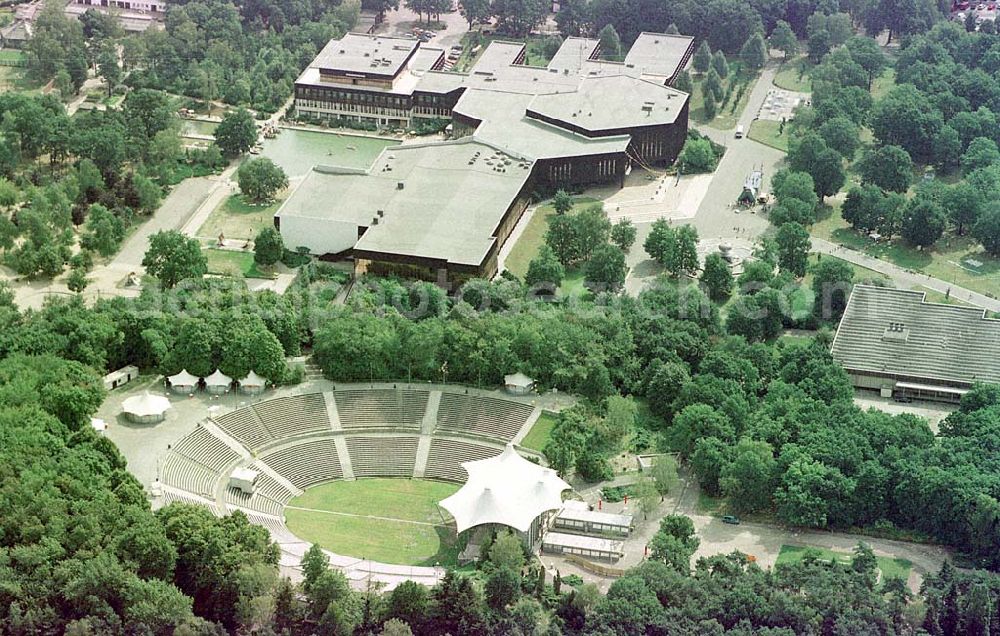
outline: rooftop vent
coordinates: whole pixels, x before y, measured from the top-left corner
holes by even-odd
[[[372,55],[368,52],[365,52],[364,55],[364,57],[368,58],[369,57]]]
[[[906,342],[908,339],[908,330],[903,323],[895,322],[890,322],[883,335],[883,340],[898,342]]]
[[[340,49],[339,53],[341,54],[345,54],[346,52],[346,50],[344,49]]]
[[[373,217],[371,224],[373,226],[378,225],[379,221],[379,219],[376,215],[376,217]]]
[[[377,210],[377,216],[380,217],[384,217],[385,211],[383,210]]]
[[[400,182],[402,181],[398,182],[397,183],[397,190],[403,190],[404,188],[404,182]]]

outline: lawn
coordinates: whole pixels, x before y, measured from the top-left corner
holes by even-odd
[[[785,90],[800,92],[811,92],[812,88],[809,72],[813,65],[803,56],[788,60],[782,63],[774,79],[774,84],[778,87]]]
[[[751,139],[784,152],[788,152],[788,145],[789,135],[783,131],[781,122],[770,120],[754,120],[751,125],[747,135]]]
[[[3,62],[17,64],[27,64],[27,56],[25,52],[15,49],[0,49],[0,62]]]
[[[238,277],[270,279],[273,275],[260,271],[254,261],[254,254],[250,252],[223,250],[209,248],[203,250],[207,260],[208,272],[212,274]]]
[[[553,429],[557,422],[557,414],[549,411],[542,411],[541,415],[521,442],[520,446],[537,451],[542,452],[549,440]]]
[[[513,274],[522,278],[527,272],[529,263],[537,254],[539,249],[544,242],[544,237],[547,230],[547,218],[556,212],[550,203],[537,206],[533,216],[527,224],[505,261],[505,268]],[[592,204],[600,202],[596,199],[589,197],[574,197],[574,208],[571,213],[579,211]]]
[[[250,239],[257,235],[259,231],[266,227],[273,227],[273,214],[281,204],[281,200],[265,205],[258,205],[247,203],[241,194],[233,194],[226,199],[212,212],[198,231],[198,236],[206,238],[217,239],[221,233],[227,238]]]
[[[835,561],[845,565],[851,562],[853,555],[847,553],[837,552],[825,549],[799,546],[782,545],[776,561],[776,565],[801,561],[808,551],[819,554],[819,558],[825,561]],[[882,580],[893,578],[907,579],[912,565],[910,561],[900,558],[876,557],[877,564],[882,576]]]
[[[733,100],[738,93],[739,89],[735,89],[733,96],[725,105],[719,105],[717,116],[710,121],[706,121],[704,113],[703,100],[701,85],[704,77],[694,78],[692,91],[690,95],[690,117],[698,123],[702,123],[719,130],[730,130],[735,128],[737,121],[745,109],[756,82],[759,76],[755,74],[748,82],[742,96],[734,105]],[[730,82],[737,78],[731,73],[728,78],[722,82],[727,90]]]
[[[403,565],[455,565],[457,560],[456,538],[446,513],[436,503],[457,491],[459,485],[433,481],[402,479],[362,479],[355,481],[335,481],[312,488],[290,502],[285,510],[286,522],[290,530],[302,539],[317,543],[338,554]]]
[[[813,235],[863,252],[871,256],[888,261],[906,269],[922,272],[936,278],[994,297],[1000,297],[1000,260],[986,254],[980,244],[967,236],[961,237],[949,234],[941,238],[933,248],[926,250],[917,250],[898,237],[888,242],[877,243],[853,230],[840,214],[840,203],[836,202],[810,230]]]

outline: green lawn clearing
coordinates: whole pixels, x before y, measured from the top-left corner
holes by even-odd
[[[458,490],[460,485],[426,480],[380,478],[330,482],[310,489],[290,502],[285,510],[286,522],[290,530],[300,538],[316,543],[338,554],[403,565],[435,565],[454,566],[457,561],[457,547],[450,517],[436,504]]]
[[[785,90],[800,92],[811,92],[812,88],[809,70],[814,66],[803,56],[788,60],[782,63],[774,79],[774,84],[778,87]]]
[[[788,152],[788,147],[789,135],[783,131],[781,122],[770,120],[754,120],[751,125],[747,135],[751,139],[763,144],[777,149],[783,152]]]
[[[552,431],[558,420],[557,414],[549,411],[542,411],[538,419],[523,440],[520,445],[526,448],[541,452],[550,439]]]
[[[258,269],[252,252],[246,252],[208,248],[203,251],[207,259],[208,273],[220,275],[237,277],[270,279],[274,276]]]
[[[922,272],[932,277],[994,297],[1000,297],[1000,260],[987,254],[979,243],[967,236],[944,235],[931,249],[917,250],[898,237],[886,242],[875,243],[872,239],[857,232],[840,216],[840,202],[836,202],[810,229],[813,235],[851,248],[910,270]]]
[[[735,128],[738,119],[746,108],[750,95],[759,76],[755,74],[747,83],[742,95],[734,105],[733,101],[739,92],[737,87],[731,99],[725,105],[719,104],[718,113],[714,119],[707,121],[704,114],[703,95],[701,88],[703,77],[694,79],[692,91],[690,95],[690,117],[698,123],[702,123],[719,130],[730,130]],[[729,83],[736,80],[736,75],[730,74],[728,78],[722,82],[728,91]]]
[[[819,558],[825,561],[834,561],[846,565],[851,562],[853,555],[848,553],[838,552],[826,549],[798,546],[782,545],[776,561],[776,565],[801,561],[808,551],[819,553]],[[890,578],[902,578],[904,582],[908,578],[912,563],[904,558],[875,557],[883,580]]]
[[[548,225],[547,218],[556,212],[550,202],[537,207],[533,215],[507,257],[505,261],[505,268],[513,274],[521,278],[527,273],[529,263],[537,254],[544,240]],[[574,197],[574,208],[569,214],[577,212],[599,201],[590,197]]]
[[[198,231],[198,236],[206,238],[217,239],[221,233],[227,238],[250,239],[257,235],[259,231],[266,227],[273,227],[273,214],[280,207],[281,201],[276,201],[270,204],[258,205],[247,203],[241,194],[233,194],[226,199],[212,212]]]
[[[27,54],[23,51],[15,49],[0,49],[0,63],[19,65],[25,65],[27,62]]]

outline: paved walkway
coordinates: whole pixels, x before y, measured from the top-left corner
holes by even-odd
[[[881,273],[892,279],[900,288],[913,288],[926,287],[951,297],[994,312],[1000,312],[1000,300],[985,295],[928,275],[903,268],[889,262],[868,255],[862,252],[842,246],[820,238],[812,237],[812,251],[832,255],[852,263]]]

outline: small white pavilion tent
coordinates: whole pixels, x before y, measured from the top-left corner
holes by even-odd
[[[100,435],[104,435],[108,427],[107,422],[103,419],[92,417],[90,421],[93,430]]]
[[[123,413],[130,419],[138,423],[155,423],[163,421],[166,410],[170,408],[170,401],[166,397],[144,393],[125,399],[122,404]]]
[[[554,470],[537,465],[520,456],[509,443],[501,454],[488,459],[466,462],[462,464],[469,475],[467,482],[460,490],[439,503],[455,518],[458,533],[476,526],[487,524],[501,524],[515,529],[524,534],[528,545],[534,544],[538,536],[540,516],[547,512],[561,509],[563,504],[561,494],[572,487],[559,477]]]
[[[508,393],[515,395],[522,395],[530,393],[534,389],[535,383],[534,379],[520,372],[505,375],[504,379],[505,389]]]
[[[227,392],[232,384],[233,380],[228,376],[222,373],[221,370],[216,370],[215,372],[205,378],[204,379],[207,392],[211,394],[222,394]]]
[[[267,380],[251,370],[246,377],[238,381],[240,388],[244,393],[253,394],[257,394],[263,392],[266,387]]]
[[[172,392],[180,394],[189,394],[194,391],[199,381],[198,377],[184,370],[167,378]]]

